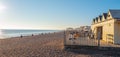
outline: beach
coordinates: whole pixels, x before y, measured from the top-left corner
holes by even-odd
[[[24,36],[21,38],[22,37],[17,37],[5,39],[0,39],[0,57],[110,57],[114,56],[112,57],[119,55],[119,54],[113,55],[111,54],[114,54],[109,51],[108,53],[103,51],[100,52],[91,50],[83,50],[85,49],[77,50],[64,50],[64,43],[63,45],[64,41],[63,43],[64,39],[64,33],[62,32],[58,32],[54,33],[49,33],[37,35],[29,36]]]

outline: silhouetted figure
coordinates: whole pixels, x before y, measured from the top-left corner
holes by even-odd
[[[34,36],[33,33],[32,36]]]
[[[22,34],[20,37],[23,38]]]
[[[43,33],[40,34],[43,35]]]

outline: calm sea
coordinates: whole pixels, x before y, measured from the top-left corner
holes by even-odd
[[[1,40],[3,38],[8,38],[22,36],[20,35],[26,36],[33,35],[31,34],[37,35],[43,33],[49,33],[58,32],[60,30],[21,30],[13,29],[15,30],[11,29],[12,30],[8,29],[1,29],[0,32],[0,36]]]

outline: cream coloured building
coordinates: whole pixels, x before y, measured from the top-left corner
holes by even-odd
[[[104,13],[101,15],[93,19],[93,21],[91,26],[92,32],[94,36],[95,39],[101,38],[99,39],[106,41],[107,43],[120,44],[120,10],[109,10],[108,13]]]

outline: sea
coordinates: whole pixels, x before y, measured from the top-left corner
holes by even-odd
[[[59,32],[61,30],[36,30],[22,29],[1,29],[0,32],[0,39],[8,38],[17,37],[22,36],[20,35],[25,36],[29,36],[33,34],[36,35],[42,34],[43,32],[43,34],[46,33],[50,33]]]

